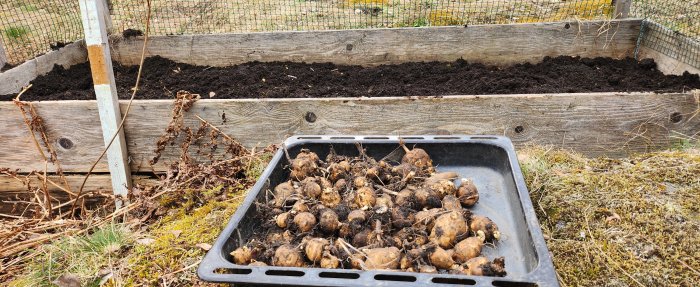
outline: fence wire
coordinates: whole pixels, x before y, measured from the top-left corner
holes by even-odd
[[[152,6],[151,33],[155,35],[204,34],[234,32],[283,31],[403,27],[548,22],[554,21],[610,19],[614,9],[614,0],[281,0],[151,0]],[[0,0],[0,38],[4,44],[10,63],[19,63],[48,51],[57,44],[74,41],[83,37],[77,0]],[[668,30],[688,36],[692,40],[700,40],[700,0],[634,0],[631,12],[632,17],[647,18],[662,25]],[[128,29],[144,30],[146,11],[145,0],[108,0],[115,34]]]

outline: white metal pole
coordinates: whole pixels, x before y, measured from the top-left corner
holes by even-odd
[[[108,41],[107,28],[104,15],[105,9],[104,0],[79,0],[82,20],[85,34],[85,42],[87,47],[98,108],[105,146],[107,146],[117,130],[121,120],[121,116],[113,71],[110,51]],[[118,196],[126,197],[131,186],[130,170],[127,160],[127,149],[124,134],[121,130],[106,153],[112,183],[113,193]],[[117,199],[117,208],[121,207],[121,201]]]

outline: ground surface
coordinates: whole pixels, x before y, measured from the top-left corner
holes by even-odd
[[[204,98],[273,98],[425,96],[535,93],[616,92],[650,91],[661,92],[678,92],[700,88],[699,75],[667,76],[656,70],[653,60],[637,61],[633,59],[614,60],[609,58],[598,58],[594,59],[571,57],[545,58],[543,62],[536,64],[519,64],[507,69],[468,63],[464,61],[445,62],[409,63],[364,68],[359,66],[340,66],[332,64],[306,64],[286,62],[264,63],[254,62],[224,68],[195,66],[184,64],[179,64],[163,58],[155,57],[147,59],[144,66],[143,79],[137,99],[161,99],[172,98],[177,91],[184,90],[200,94]],[[89,65],[85,63],[74,66],[67,70],[57,67],[51,72],[34,80],[32,88],[22,96],[22,100],[90,100],[95,98],[93,93]],[[127,99],[134,84],[137,66],[116,66],[114,70],[120,98]],[[0,96],[2,100],[10,100],[14,95]]]
[[[638,155],[623,159],[587,158],[575,153],[541,147],[526,148],[518,151],[521,166],[562,286],[691,286],[700,281],[700,208],[700,153],[697,144],[685,143],[684,149]],[[173,207],[159,220],[138,228],[112,224],[98,228],[93,234],[65,238],[37,249],[36,256],[29,260],[23,272],[16,275],[10,286],[49,286],[62,275],[71,274],[73,279],[97,287],[100,280],[111,286],[217,286],[197,281],[195,271],[197,264],[236,208],[245,194],[238,186],[224,186],[211,190],[191,190],[170,199],[182,202]],[[266,153],[260,164],[248,177],[257,177],[270,153]],[[172,204],[161,198],[161,204]]]

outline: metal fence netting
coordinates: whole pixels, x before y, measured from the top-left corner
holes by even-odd
[[[566,20],[588,20],[611,19],[616,0],[369,0],[151,0],[152,10],[151,33],[156,35],[204,34],[234,32],[283,31],[434,26],[547,22]],[[71,42],[83,37],[77,0],[4,0],[0,5],[0,38],[4,45],[10,63],[16,64],[46,52],[62,43]],[[660,24],[669,32],[686,35],[690,41],[700,41],[700,0],[679,1],[661,0],[633,0],[630,17],[646,18]],[[112,17],[113,33],[120,33],[127,29],[145,30],[146,0],[106,0]],[[667,43],[658,38],[658,49],[664,51]]]
[[[17,64],[32,58],[68,43],[83,38],[83,33],[78,2],[74,0],[0,0],[0,39],[4,47],[9,63]]]

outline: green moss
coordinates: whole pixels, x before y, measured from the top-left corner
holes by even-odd
[[[196,245],[201,243],[212,244],[244,198],[246,191],[239,189],[226,189],[227,199],[223,201],[210,201],[200,207],[195,208],[190,212],[185,209],[179,209],[164,218],[149,231],[149,237],[155,239],[153,243],[146,245],[137,245],[132,251],[127,260],[126,271],[122,282],[128,285],[137,286],[158,284],[158,280],[166,274],[192,265],[202,258],[205,251]],[[180,273],[178,279],[169,283],[177,283],[177,280],[194,280],[196,267],[192,266],[191,268]],[[202,193],[216,193],[220,192],[209,190]]]

